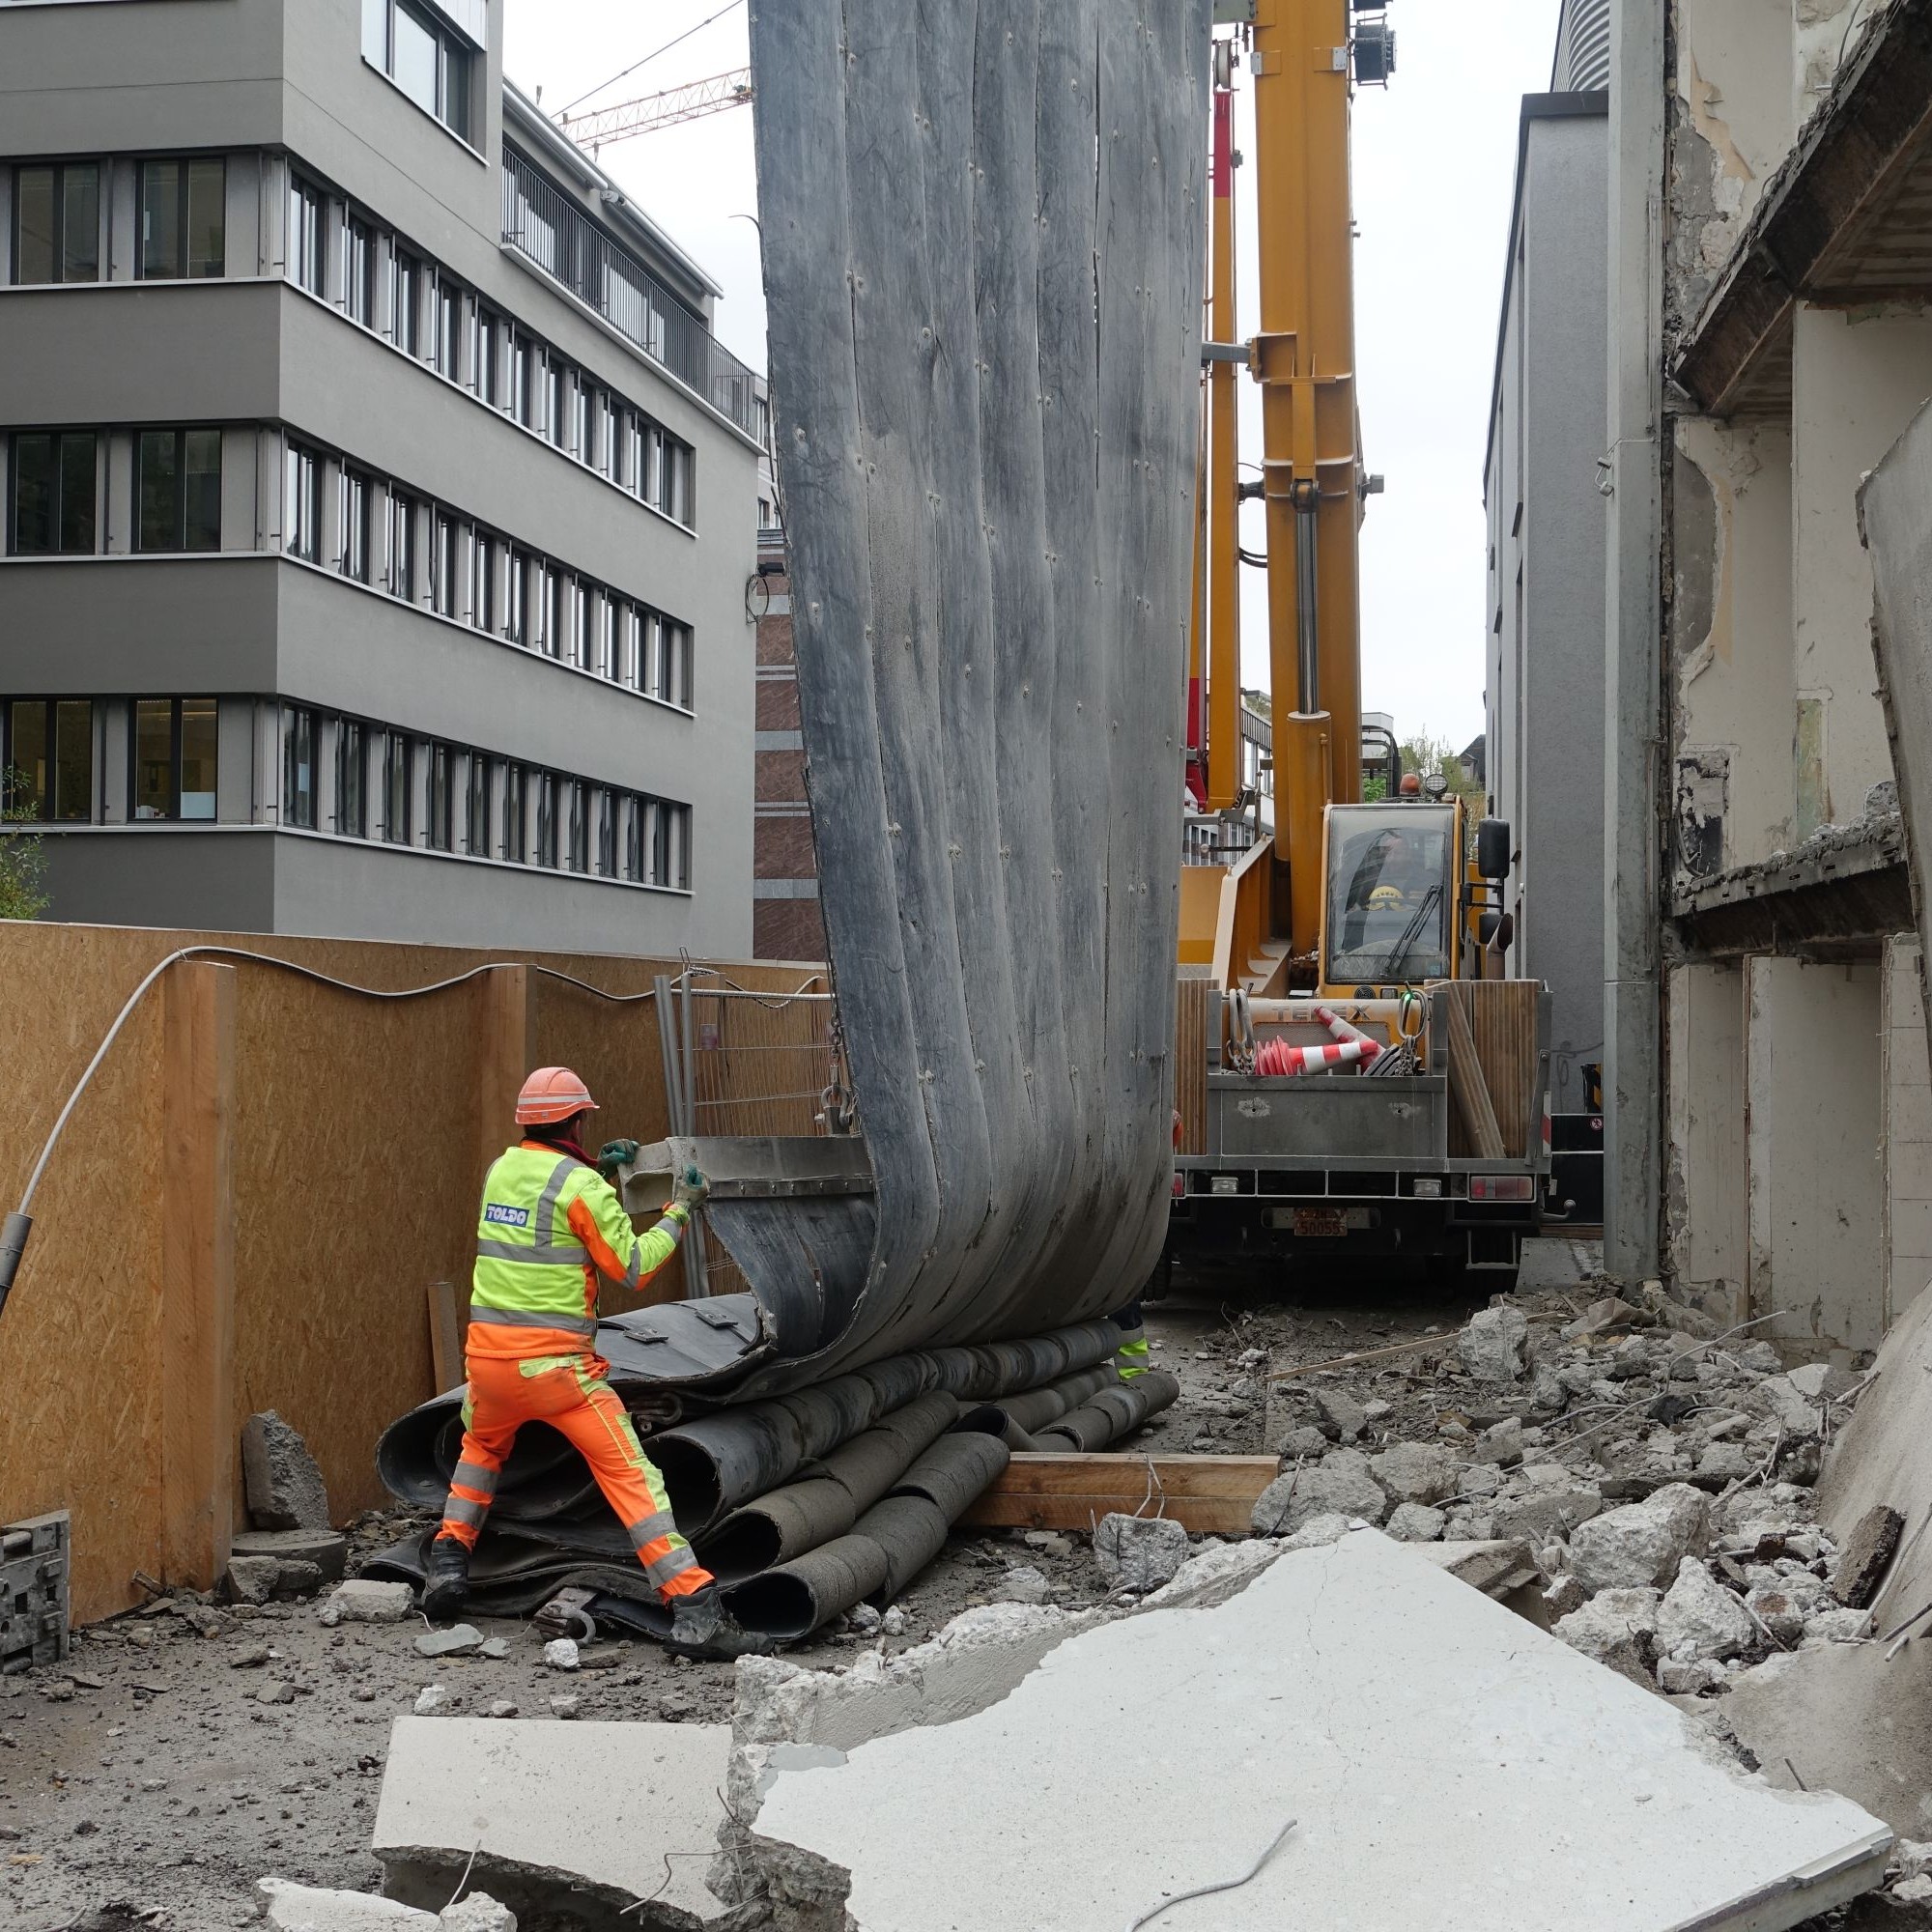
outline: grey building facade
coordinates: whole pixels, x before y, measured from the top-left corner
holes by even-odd
[[[1516,924],[1509,973],[1548,982],[1554,998],[1549,1098],[1554,1112],[1591,1111],[1593,1075],[1604,1057],[1604,643],[1605,515],[1598,485],[1606,416],[1607,94],[1595,89],[1526,97],[1522,102],[1516,198],[1496,360],[1485,481],[1490,608],[1483,763],[1491,810],[1511,822],[1517,857],[1507,891]],[[1592,45],[1588,8],[1567,10],[1557,62],[1560,80]]]
[[[760,452],[754,378],[711,337],[715,284],[502,77],[502,0],[18,0],[0,6],[0,767],[46,832],[53,918],[614,952],[750,952],[754,668],[746,587],[756,567]]]

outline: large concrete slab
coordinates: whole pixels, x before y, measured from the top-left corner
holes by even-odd
[[[1151,1612],[1105,1625],[1055,1648],[1005,1701],[961,1721],[867,1742],[836,1762],[776,1768],[754,1828],[764,1844],[799,1848],[853,1874],[848,1909],[859,1932],[946,1932],[1003,1925],[1111,1932],[1170,1894],[1244,1872],[1292,1817],[1297,1826],[1251,1883],[1171,1914],[1176,1928],[1320,1926],[1330,1932],[1560,1923],[1568,1932],[1789,1927],[1878,1883],[1892,1835],[1880,1821],[1835,1794],[1780,1792],[1724,1763],[1676,1709],[1541,1633],[1405,1548],[1364,1529],[1329,1547],[1287,1553],[1225,1605]]]
[[[384,1866],[386,1892],[410,1905],[440,1907],[451,1897],[456,1877],[475,1851],[473,1882],[522,1912],[517,1897],[571,1891],[582,1922],[593,1923],[642,1897],[653,1902],[620,1919],[623,1927],[692,1929],[724,1910],[703,1885],[705,1865],[716,1851],[730,1737],[728,1726],[635,1722],[528,1721],[401,1717],[393,1725],[371,1849]]]

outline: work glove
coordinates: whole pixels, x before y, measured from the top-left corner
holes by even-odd
[[[600,1173],[608,1180],[614,1182],[619,1167],[635,1164],[641,1146],[634,1139],[617,1139],[605,1144],[598,1156],[597,1165]]]
[[[695,1165],[687,1167],[674,1185],[673,1204],[691,1210],[700,1208],[709,1194],[709,1182],[700,1169]]]

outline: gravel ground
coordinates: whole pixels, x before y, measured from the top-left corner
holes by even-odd
[[[381,1871],[367,1850],[390,1725],[429,1684],[442,1684],[460,1713],[482,1716],[500,1700],[525,1719],[552,1718],[551,1698],[574,1695],[581,1719],[728,1720],[732,1666],[678,1661],[641,1640],[586,1647],[585,1668],[568,1678],[543,1665],[541,1639],[523,1622],[474,1621],[510,1644],[503,1660],[420,1658],[412,1647],[424,1625],[322,1627],[309,1604],[231,1609],[173,1599],[76,1634],[69,1666],[0,1680],[0,1919],[29,1932],[79,1932],[116,1903],[152,1918],[102,1918],[100,1926],[146,1922],[177,1932],[251,1923],[255,1880],[270,1873],[319,1885],[373,1889]],[[1268,1372],[1440,1331],[1446,1342],[1478,1303],[1363,1285],[1286,1303],[1177,1296],[1146,1311],[1155,1362],[1178,1373],[1183,1397],[1137,1440],[1161,1453],[1256,1454],[1276,1438],[1264,1379]],[[1012,1568],[1037,1569],[1053,1601],[1079,1606],[1105,1595],[1084,1537],[997,1532],[957,1538],[902,1599],[883,1639],[892,1650],[923,1639],[963,1607],[1002,1595]],[[1594,1257],[1578,1243],[1546,1241],[1525,1276],[1523,1305],[1555,1292],[1581,1305]],[[790,1654],[820,1668],[848,1662],[872,1634],[845,1630]],[[379,1548],[409,1527],[408,1517],[377,1517],[357,1525],[357,1549]]]

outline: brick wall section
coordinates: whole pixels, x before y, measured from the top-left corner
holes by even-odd
[[[818,901],[810,899],[758,900],[753,907],[753,946],[759,959],[817,962],[824,960],[826,949],[821,912]]]
[[[805,754],[797,750],[760,750],[755,757],[753,953],[758,958],[815,962],[825,957],[823,922],[815,889],[817,870],[811,823],[806,810]],[[787,579],[775,571],[764,578],[770,605],[757,624],[755,726],[761,732],[796,732],[801,725]],[[761,565],[781,560],[781,553],[761,552]]]
[[[812,826],[809,816],[770,816],[757,820],[754,859],[754,876],[766,879],[807,880],[817,877]]]

